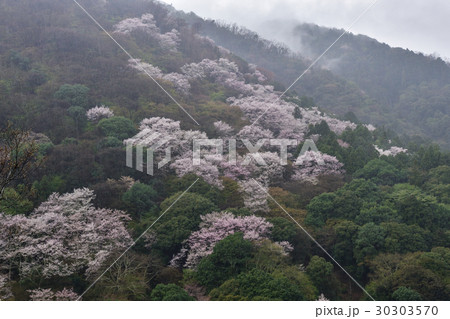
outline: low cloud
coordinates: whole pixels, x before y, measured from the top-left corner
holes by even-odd
[[[281,40],[280,36],[282,29],[288,28],[296,22],[307,22],[329,27],[346,28],[375,0],[227,0],[166,0],[167,3],[171,4],[177,9],[194,12],[202,17],[223,20],[241,25],[253,30],[270,39]],[[436,54],[440,56],[450,58],[450,43],[447,32],[450,28],[450,5],[447,0],[379,0],[373,8],[363,16],[351,31],[357,34],[364,34],[395,47],[401,47],[429,54]],[[273,26],[274,21],[282,21],[283,25]]]

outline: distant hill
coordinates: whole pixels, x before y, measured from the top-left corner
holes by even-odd
[[[398,48],[392,48],[366,36],[360,35],[346,34],[324,57],[319,64],[299,81],[293,88],[298,94],[312,96],[321,107],[342,116],[349,112],[354,113],[360,120],[395,130],[399,134],[410,136],[418,135],[424,138],[440,144],[446,148],[450,148],[450,66],[441,59]],[[262,38],[258,34],[235,25],[227,25],[210,20],[204,20],[192,14],[182,16],[198,29],[201,33],[210,37],[219,45],[223,46],[250,62],[270,70],[278,81],[286,86],[290,85],[310,64],[319,55],[342,34],[343,30],[325,28],[310,24],[302,24],[288,28],[280,28],[276,33],[280,39],[284,39],[288,42],[284,44],[275,44]]]

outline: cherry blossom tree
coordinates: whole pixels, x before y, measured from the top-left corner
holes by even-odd
[[[400,147],[394,146],[387,150],[384,150],[375,145],[374,146],[375,148],[381,156],[392,156],[394,157],[398,155],[399,154],[408,152],[408,150]]]
[[[129,59],[129,66],[138,71],[146,74],[156,79],[161,79],[170,83],[171,83],[178,92],[185,95],[188,95],[191,87],[189,82],[189,78],[184,75],[177,73],[173,73],[165,74],[157,67],[145,62],[143,62],[139,59]]]
[[[241,140],[248,140],[254,144],[260,140],[265,139],[270,139],[274,138],[274,137],[273,133],[269,130],[265,129],[258,125],[247,125],[249,126],[245,126],[237,133],[237,138]]]
[[[244,204],[246,208],[253,212],[268,212],[269,210],[268,203],[267,199],[268,199],[267,191],[268,193],[268,187],[258,182],[258,183],[251,179],[249,180],[244,180],[239,182],[240,187],[243,194]]]
[[[52,289],[39,289],[29,290],[30,296],[30,300],[33,301],[74,301],[78,300],[79,296],[79,295],[75,293],[72,289],[68,289],[64,288],[63,290],[59,291],[52,291]]]
[[[320,112],[317,107],[314,107],[310,109],[301,109],[301,112],[303,120],[306,124],[310,124],[315,125],[325,121],[328,125],[331,131],[332,131],[339,135],[343,133],[347,128],[352,130],[356,129],[357,125],[349,121],[343,121],[329,116]]]
[[[126,229],[125,222],[130,219],[124,212],[107,209],[97,209],[91,204],[95,196],[91,190],[84,188],[64,195],[52,194],[47,201],[43,203],[28,216],[21,215],[9,216],[0,214],[0,268],[6,270],[17,270],[21,278],[36,276],[40,278],[48,278],[56,276],[62,277],[77,273],[87,276],[101,267],[104,261],[112,254],[125,248],[131,243],[131,238]]]
[[[220,167],[223,175],[236,181],[242,180],[243,179],[247,179],[250,177],[251,173],[249,165],[242,165],[243,161],[242,157],[237,157],[236,159],[236,163],[234,163],[229,160],[225,160],[220,163]]]
[[[99,106],[95,106],[94,108],[89,109],[86,113],[88,120],[93,122],[97,122],[104,118],[109,118],[114,116],[114,115],[113,111],[109,108],[103,105]]]
[[[198,63],[187,64],[181,68],[182,73],[192,79],[198,79],[207,78],[219,84],[220,84],[244,94],[248,95],[253,93],[253,88],[250,84],[246,84],[243,76],[240,72],[236,63],[232,62],[224,58],[222,58],[216,61],[208,59],[205,59]]]
[[[258,71],[257,65],[253,64],[249,64],[248,66],[251,73],[247,74],[249,75],[257,81],[257,82],[262,83],[266,81],[268,81],[267,80],[266,76],[261,73],[259,69]]]
[[[189,173],[193,173],[201,177],[208,183],[221,189],[223,188],[222,182],[219,177],[220,173],[219,174],[218,163],[221,161],[209,156],[204,157],[206,158],[201,158],[201,162],[200,165],[194,165],[192,152],[189,152],[185,157],[174,160],[176,161],[169,166],[175,170],[178,177],[182,177]]]
[[[283,176],[284,168],[281,164],[280,156],[276,153],[272,152],[259,152],[257,155],[249,153],[244,156],[243,165],[248,165],[250,170],[251,174],[254,178],[262,183],[268,183],[275,180],[281,180]],[[258,156],[262,162],[260,165],[254,156]]]
[[[210,255],[213,251],[214,247],[219,241],[236,232],[242,232],[245,239],[255,241],[266,238],[270,235],[270,230],[273,225],[268,222],[263,218],[255,216],[235,216],[228,212],[223,212],[219,213],[215,212],[201,217],[203,222],[200,225],[200,230],[193,232],[185,242],[183,248],[179,254],[175,256],[171,263],[173,266],[185,259],[184,267],[191,268],[195,268],[203,257]]]
[[[145,32],[156,37],[161,33],[158,27],[157,27],[152,14],[148,13],[141,16],[141,18],[131,18],[123,20],[114,26],[114,32],[124,34],[128,34],[136,30],[140,30]]]
[[[204,36],[197,34],[195,34],[194,37],[202,42],[210,44],[210,45],[215,47],[216,45],[215,41],[209,37],[208,36]]]
[[[184,95],[188,95],[190,91],[191,87],[191,86],[187,77],[181,74],[177,73],[170,73],[163,76],[162,75],[162,80],[170,82],[178,92]]]
[[[155,78],[163,78],[164,75],[162,71],[157,67],[145,62],[142,62],[141,59],[129,59],[128,61],[130,67],[142,72],[146,73]]]
[[[350,144],[340,139],[337,140],[337,141],[339,145],[340,147],[341,145],[341,147],[346,149],[350,147]]]
[[[142,120],[139,133],[133,137],[124,141],[124,144],[131,145],[140,145],[151,148],[154,144],[159,146],[154,152],[155,159],[165,155],[165,150],[170,148],[173,160],[184,158],[192,158],[192,145],[194,139],[207,139],[207,135],[203,132],[190,130],[187,131],[180,128],[180,122],[161,117],[154,117]]]
[[[12,293],[10,287],[9,288],[9,283],[8,276],[3,274],[0,274],[0,301],[9,299],[12,297]]]
[[[278,245],[283,249],[284,255],[287,255],[294,250],[294,248],[291,243],[290,243],[287,241],[282,241],[280,242],[276,242],[274,243]]]
[[[331,301],[325,297],[323,293],[321,293],[316,301]]]
[[[178,30],[174,29],[164,34],[160,34],[160,29],[156,25],[153,15],[148,13],[141,16],[141,18],[131,18],[123,20],[114,26],[114,32],[116,33],[129,34],[136,30],[144,32],[154,39],[158,41],[161,47],[166,50],[176,52],[178,46],[180,42],[180,36]]]
[[[343,164],[338,161],[335,157],[325,154],[318,152],[311,151],[307,151],[302,155],[298,157],[296,164],[294,167],[294,175],[292,176],[292,180],[309,182],[315,184],[318,182],[317,177],[324,175],[342,175],[344,172],[343,168]]]
[[[217,121],[213,123],[213,124],[217,133],[219,137],[226,138],[228,138],[232,136],[234,131],[232,127],[226,123],[222,121]]]
[[[166,33],[159,36],[159,41],[162,48],[168,50],[176,52],[177,51],[176,49],[181,41],[179,32],[175,29],[170,30],[172,31]]]

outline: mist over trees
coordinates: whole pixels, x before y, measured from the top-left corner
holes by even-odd
[[[409,118],[424,118],[434,125],[435,135],[423,134],[442,144],[441,125],[445,121],[446,105],[445,71],[437,75],[442,62],[386,48],[386,54],[412,55],[405,67],[418,66],[404,77],[416,74],[424,77],[389,88],[403,106],[391,111],[373,96],[387,89],[380,85],[370,92],[345,78],[362,70],[355,67],[347,76],[316,67],[291,91],[280,98],[287,85],[308,66],[309,60],[291,52],[285,45],[272,43],[245,29],[200,19],[157,2],[140,0],[80,1],[135,59],[130,59],[72,3],[52,0],[0,1],[0,261],[0,300],[182,300],[367,300],[371,299],[296,224],[302,225],[376,300],[447,300],[449,296],[450,153],[411,135],[402,136],[388,128]],[[156,163],[164,157],[169,146],[172,161],[151,175],[126,166],[126,147],[140,145],[147,134],[158,134],[152,142],[162,144],[153,154]],[[236,163],[230,162],[230,150],[218,155],[212,148],[202,149],[201,165],[193,165],[193,139],[223,139],[225,144],[236,137]],[[295,139],[298,143],[288,149],[287,166],[280,163],[280,146],[271,145],[270,139]],[[319,152],[301,150],[313,140]],[[396,65],[395,75],[386,72],[387,83],[395,83]],[[408,109],[407,116],[396,118],[393,113]],[[260,147],[258,157],[248,149]],[[175,99],[198,123],[180,109]],[[169,98],[156,81],[174,98]],[[412,128],[422,130],[418,121]],[[368,67],[377,69],[379,61]],[[322,44],[321,35],[313,35]]]

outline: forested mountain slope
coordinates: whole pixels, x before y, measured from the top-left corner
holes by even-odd
[[[372,102],[360,89],[325,70],[315,69],[305,81],[310,89],[280,97],[284,88],[273,64],[295,76],[308,61],[290,56],[283,47],[217,27],[228,36],[229,46],[243,47],[243,41],[254,46],[240,56],[203,35],[196,16],[182,14],[161,3],[144,0],[78,1],[131,56],[133,60],[72,1],[36,0],[0,1],[0,300],[326,300],[447,300],[449,296],[450,155],[437,146],[412,143],[383,128],[359,123],[350,113],[347,121],[327,113],[311,96],[332,103],[344,111],[368,107]],[[152,156],[158,164],[170,149],[171,161],[151,174],[145,174],[152,163],[127,168],[126,145],[149,147],[160,144]],[[224,141],[224,156],[205,146],[199,166],[193,163],[193,140],[210,138]],[[290,139],[297,143],[289,148],[286,164],[280,160],[281,147],[269,142]],[[336,260],[336,265],[291,219],[304,226]],[[369,293],[362,291],[340,268],[344,267]],[[260,160],[247,150],[258,145]],[[236,140],[236,154],[229,150],[230,141]],[[314,142],[319,152],[302,148]],[[261,64],[250,64],[253,55]],[[129,247],[129,252],[114,262]]]

